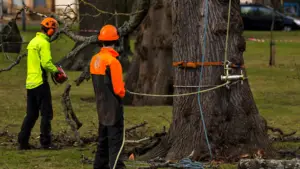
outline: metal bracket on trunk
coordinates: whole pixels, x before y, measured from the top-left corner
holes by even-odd
[[[241,80],[241,84],[243,84],[243,80],[246,79],[246,78],[243,73],[242,68],[241,70],[241,74],[239,75],[231,75],[230,72],[232,63],[230,61],[226,61],[225,64],[226,64],[225,67],[225,75],[221,75],[221,80],[224,81],[229,82],[239,80]],[[227,85],[225,86],[229,89],[230,88],[229,85]]]

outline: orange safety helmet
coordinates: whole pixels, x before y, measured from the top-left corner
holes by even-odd
[[[114,41],[119,39],[119,37],[118,32],[116,27],[112,25],[106,25],[102,27],[98,36],[98,40],[101,41]]]
[[[48,17],[44,19],[41,23],[42,26],[46,28],[47,28],[47,32],[46,32],[48,36],[52,36],[54,33],[56,28],[57,30],[58,26],[58,23],[54,18]]]

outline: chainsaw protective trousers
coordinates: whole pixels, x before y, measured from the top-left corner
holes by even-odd
[[[53,114],[51,93],[49,83],[45,82],[43,84],[33,89],[27,89],[27,112],[22,125],[21,130],[18,136],[18,141],[21,147],[29,144],[29,140],[31,133],[32,129],[34,126],[39,116],[39,111],[41,111],[40,138],[40,144],[43,146],[47,146],[51,144],[51,121],[53,118]]]
[[[126,168],[124,163],[120,157],[123,149],[124,141],[124,118],[122,117],[121,119],[117,121],[114,125],[110,126],[102,125],[104,124],[99,123],[99,127],[98,131],[99,137],[96,155],[95,154],[94,169],[122,169]],[[119,112],[122,113],[123,115],[123,112]]]

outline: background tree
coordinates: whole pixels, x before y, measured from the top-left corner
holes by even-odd
[[[151,5],[147,15],[139,28],[136,38],[135,47],[135,51],[131,65],[126,76],[126,88],[132,91],[144,93],[167,94],[173,94],[173,86],[172,57],[172,32],[170,3],[169,0],[151,0]],[[155,97],[137,96],[127,95],[125,101],[126,104],[141,105],[153,105],[172,104],[172,98],[165,98],[163,97],[159,98]]]
[[[133,0],[90,0],[88,1],[80,1],[79,6],[79,35],[84,36],[91,36],[96,34],[100,31],[101,27],[107,24],[112,24],[120,27],[123,23],[129,19],[129,15],[118,15],[117,13],[130,13],[132,4],[133,4]],[[66,69],[71,70],[82,70],[88,63],[91,57],[99,51],[99,47],[95,44],[90,44],[79,52],[76,56],[68,59],[64,58],[58,62]],[[126,56],[130,53],[128,36],[127,35],[124,37],[124,45],[126,50],[121,53],[124,59],[122,60],[127,68],[128,64],[128,60]],[[83,42],[77,42],[74,47],[75,48]],[[105,12],[116,13],[115,15],[109,14]]]
[[[266,121],[260,116],[251,92],[249,84],[246,79],[243,85],[237,83],[230,86],[230,90],[224,87],[205,93],[201,94],[201,103],[208,134],[208,138],[211,144],[212,152],[213,156],[218,159],[228,160],[237,159],[241,155],[247,153],[251,154],[260,149],[268,150],[268,142]],[[173,119],[169,131],[168,136],[162,140],[160,144],[147,154],[140,158],[150,158],[158,156],[164,156],[168,159],[180,159],[187,156],[194,150],[194,159],[199,160],[208,159],[208,147],[206,143],[203,126],[200,115],[197,97],[197,95],[190,96],[175,97],[173,103]],[[203,39],[204,19],[204,1],[172,0],[172,32],[173,62],[186,61],[192,62],[201,61],[202,52],[201,47]],[[224,60],[225,43],[227,22],[228,1],[220,0],[214,1],[209,1],[208,9],[209,13],[207,42],[205,62],[218,62]],[[245,48],[245,41],[242,36],[243,28],[243,23],[240,14],[240,0],[232,0],[232,4],[228,50],[228,60],[236,64],[244,64],[243,55]],[[182,85],[195,86],[199,85],[199,69],[188,69],[174,68],[174,85]],[[219,85],[223,83],[220,78],[224,71],[223,66],[205,66],[203,69],[203,77],[200,85]],[[195,88],[175,88],[174,94],[186,93],[195,91]],[[234,74],[239,73],[239,69],[233,71]]]

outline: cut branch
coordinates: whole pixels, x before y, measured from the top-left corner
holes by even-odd
[[[76,84],[76,86],[79,86],[84,80],[88,81],[90,78],[89,65],[86,65],[84,68],[84,69],[80,76],[74,81]]]
[[[300,136],[295,136],[293,137],[271,137],[270,139],[271,141],[280,142],[300,142]]]
[[[147,124],[148,124],[145,120],[143,123],[136,125],[125,130],[126,132],[130,132],[131,131],[144,126]]]
[[[152,136],[150,137],[146,137],[142,139],[136,140],[126,140],[125,143],[137,143],[135,144],[141,143],[145,141],[152,140],[158,138],[159,138],[166,135],[168,133],[164,132],[160,132],[162,133],[156,133]]]
[[[293,135],[296,134],[296,131],[290,132],[292,133],[285,134],[280,128],[276,128],[269,126],[267,126],[268,130],[271,130],[273,132],[278,132],[281,136],[282,137],[288,137]]]
[[[0,69],[0,72],[5,71],[9,71],[10,70],[15,66],[20,63],[21,59],[26,56],[27,56],[27,53],[23,54],[22,54],[17,57],[16,61],[6,68]]]
[[[296,158],[300,158],[300,154],[296,153],[300,150],[300,147],[296,148],[298,149],[292,150],[279,150],[278,152],[282,158],[291,157]]]
[[[82,140],[80,138],[79,132],[77,131],[82,125],[82,124],[78,119],[76,115],[73,110],[71,102],[69,95],[70,90],[72,85],[68,84],[67,85],[64,92],[62,96],[62,102],[64,114],[65,114],[65,118],[67,122],[70,126],[72,130],[73,131],[77,141],[81,146],[83,144]],[[70,116],[70,114],[72,119],[71,121]],[[75,125],[74,123],[75,121]]]
[[[280,168],[289,169],[299,169],[300,164],[300,160],[299,159],[287,160],[277,160],[271,159],[267,160],[263,159],[241,159],[238,165],[238,169],[276,169]]]

